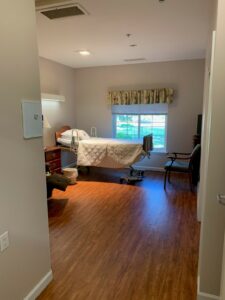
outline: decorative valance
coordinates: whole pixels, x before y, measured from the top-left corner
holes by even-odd
[[[164,88],[160,89],[155,89],[141,90],[119,91],[109,91],[108,94],[108,99],[111,105],[122,105],[143,104],[153,104],[166,103],[168,104],[173,102],[174,90],[171,88]]]

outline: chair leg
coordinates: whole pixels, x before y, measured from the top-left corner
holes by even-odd
[[[169,171],[168,174],[168,182],[171,183],[171,171]]]
[[[164,176],[164,189],[166,189],[166,187],[167,175],[168,171],[166,169]]]
[[[191,192],[193,192],[193,188],[192,177],[192,173],[189,173],[189,183]]]

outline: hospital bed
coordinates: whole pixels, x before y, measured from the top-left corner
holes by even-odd
[[[63,126],[60,130],[56,132],[55,136],[57,145],[60,145],[64,150],[71,151],[75,154],[76,158],[76,165],[80,167],[82,166],[89,167],[91,166],[109,168],[124,168],[131,167],[131,176],[139,176],[144,175],[140,172],[131,166],[146,157],[150,158],[150,154],[152,149],[152,135],[148,135],[143,138],[143,140],[124,140],[120,139],[104,138],[90,137],[87,133],[82,130],[72,129],[68,126]]]

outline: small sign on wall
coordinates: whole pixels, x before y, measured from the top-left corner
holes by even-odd
[[[43,133],[42,124],[42,112],[41,101],[37,101],[23,100],[22,103],[23,124],[24,136],[25,139],[30,139],[40,137],[42,137]]]

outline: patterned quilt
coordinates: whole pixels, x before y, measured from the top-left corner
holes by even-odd
[[[142,143],[135,141],[130,142],[130,141],[116,139],[96,138],[90,138],[92,139],[84,140],[79,142],[78,151],[78,159],[77,164],[80,166],[93,166],[113,168],[120,168],[127,167],[131,165],[139,160],[143,153]]]

